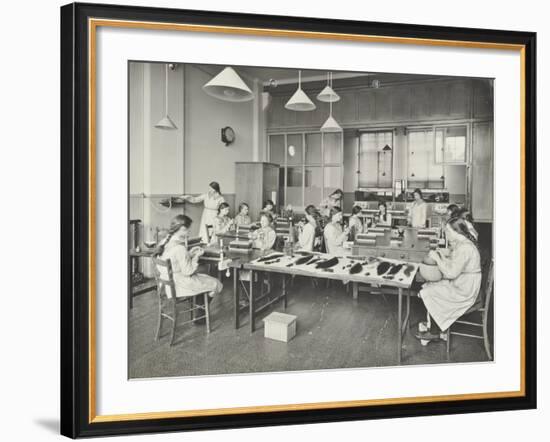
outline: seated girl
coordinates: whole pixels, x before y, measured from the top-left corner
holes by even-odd
[[[381,201],[378,206],[379,210],[376,218],[377,220],[376,225],[379,226],[386,226],[391,227],[392,223],[392,218],[391,214],[387,213],[387,207],[385,202]]]
[[[276,233],[272,226],[273,218],[271,214],[266,212],[262,212],[260,216],[260,228],[250,234],[253,241],[253,248],[259,249],[263,251],[272,249],[275,243],[276,239]]]
[[[437,282],[429,282],[424,284],[418,295],[423,301],[428,313],[428,323],[418,329],[428,330],[416,333],[417,338],[428,341],[440,339],[441,332],[445,331],[473,305],[477,298],[481,282],[480,255],[477,246],[477,239],[473,234],[469,222],[463,218],[455,216],[448,221],[445,228],[446,235],[451,245],[449,256],[443,256],[436,251],[430,251],[429,256],[436,261],[438,267],[442,274],[444,279]]]
[[[250,225],[252,221],[251,222],[251,218],[249,215],[249,206],[247,203],[243,202],[239,205],[238,210],[238,214],[236,215],[234,220],[237,227],[243,225]]]
[[[234,221],[228,216],[230,207],[228,203],[222,202],[218,207],[218,212],[217,216],[213,219],[213,233],[209,244],[216,244],[220,238],[220,236],[235,228],[234,227]]]
[[[312,205],[306,206],[304,218],[299,222],[298,229],[298,240],[299,246],[301,250],[309,251],[313,251],[315,241],[317,224],[314,215],[316,211],[315,207]]]
[[[327,253],[334,255],[342,255],[346,253],[345,249],[343,247],[343,242],[347,240],[350,231],[349,227],[343,230],[341,224],[343,216],[341,209],[337,207],[333,207],[330,212],[330,221],[326,226],[324,230],[325,243],[327,251]]]
[[[206,292],[212,297],[221,292],[223,285],[219,280],[208,275],[202,274],[197,272],[199,258],[205,251],[199,247],[194,247],[190,250],[185,246],[192,220],[187,215],[177,215],[171,222],[168,234],[160,244],[156,254],[161,260],[170,260],[172,267],[174,280],[176,288],[176,297],[181,297],[192,296]],[[172,293],[167,293],[168,298],[172,296]]]
[[[275,214],[274,212],[275,208],[275,203],[271,200],[269,199],[265,201],[263,205],[262,212],[269,213],[273,218]]]
[[[359,206],[354,206],[352,209],[351,215],[349,219],[350,236],[350,240],[353,240],[357,234],[364,232],[364,228],[363,221],[359,215],[363,209]]]

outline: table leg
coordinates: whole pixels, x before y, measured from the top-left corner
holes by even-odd
[[[403,292],[402,288],[398,288],[398,316],[397,320],[398,324],[397,343],[397,359],[398,365],[401,365],[402,349],[402,300]]]
[[[354,282],[352,283],[353,287],[353,299],[356,300],[358,299],[358,283],[356,282]]]
[[[282,276],[282,306],[285,311],[287,307],[287,297],[286,280],[286,276],[284,273]]]
[[[240,324],[239,325],[240,303],[240,293],[238,285],[238,278],[239,276],[237,267],[234,267],[233,272],[233,285],[234,307],[234,318],[235,328],[238,329]]]
[[[133,278],[133,269],[134,261],[133,257],[129,257],[129,264],[130,274],[129,281],[128,302],[128,308],[131,309],[133,308],[133,293],[134,289]]]
[[[255,313],[254,311],[255,307],[253,289],[254,283],[254,270],[251,270],[250,277],[250,289],[249,298],[250,296],[249,303],[249,314],[250,328],[252,334],[255,330]]]

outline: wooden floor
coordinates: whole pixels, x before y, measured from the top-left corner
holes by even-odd
[[[157,307],[154,291],[136,297],[129,318],[129,378],[225,374],[239,373],[391,366],[396,364],[397,300],[396,296],[361,293],[355,302],[341,283],[333,282],[330,288],[313,289],[309,279],[297,278],[289,297],[287,312],[297,316],[297,336],[287,343],[264,339],[263,321],[258,321],[256,333],[250,334],[247,316],[243,319],[240,330],[235,330],[233,321],[232,286],[229,279],[224,281],[224,291],[211,302],[211,333],[207,335],[204,325],[187,324],[178,328],[176,344],[170,348],[169,321],[165,321],[162,338],[155,342]],[[411,301],[411,328],[405,333],[403,348],[403,365],[446,363],[445,342],[435,342],[424,348],[414,336],[416,324],[425,318],[425,310],[420,299],[414,297]],[[469,338],[453,337],[452,362],[466,362],[487,361],[482,341]],[[283,311],[280,305],[276,304],[265,315],[272,311]]]

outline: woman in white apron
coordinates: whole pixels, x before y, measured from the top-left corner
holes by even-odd
[[[162,259],[171,261],[176,291],[175,297],[183,297],[192,296],[206,292],[212,297],[221,292],[223,285],[218,279],[205,274],[197,273],[198,263],[200,257],[205,251],[199,247],[194,247],[189,251],[185,244],[189,234],[189,229],[192,223],[192,219],[185,215],[177,215],[172,221],[167,237],[161,242],[157,255]],[[175,295],[171,293],[167,293],[168,298]],[[165,269],[158,269],[162,271]]]
[[[209,188],[207,192],[198,196],[183,195],[181,198],[190,203],[204,203],[204,209],[201,217],[199,235],[204,243],[208,243],[209,241],[207,226],[213,226],[215,217],[217,216],[217,211],[220,204],[225,201],[221,193],[220,187],[218,183],[213,181],[209,184]]]
[[[450,254],[446,257],[442,256],[437,251],[430,251],[429,256],[436,261],[437,265],[443,276],[442,281],[425,283],[419,294],[428,312],[430,327],[424,327],[427,331],[416,333],[417,338],[428,341],[440,338],[441,332],[445,331],[475,303],[480,289],[481,279],[480,255],[477,246],[477,240],[472,231],[473,226],[466,220],[460,217],[453,217],[447,222],[445,230],[447,237],[451,244]]]

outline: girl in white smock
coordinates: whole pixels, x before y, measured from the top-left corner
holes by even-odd
[[[426,228],[427,212],[427,204],[422,197],[422,193],[420,189],[415,189],[413,193],[414,199],[409,208],[408,219],[408,224],[413,227],[418,228]]]
[[[233,230],[235,225],[233,220],[228,216],[229,210],[230,208],[228,203],[222,202],[218,208],[218,215],[214,218],[213,225],[213,232],[210,243],[215,244],[217,243],[221,235],[225,234],[231,230]]]
[[[208,231],[206,226],[213,225],[215,216],[216,217],[218,208],[221,203],[225,201],[221,193],[219,184],[216,182],[210,182],[208,191],[205,193],[197,196],[183,195],[181,198],[190,203],[204,203],[204,209],[201,217],[199,235],[204,243],[208,243]]]
[[[251,233],[251,238],[253,241],[253,247],[260,250],[264,251],[272,249],[275,244],[276,238],[276,233],[272,226],[273,218],[271,214],[263,212],[260,217],[260,222],[261,228]]]
[[[359,215],[363,209],[359,206],[353,206],[352,210],[348,225],[350,229],[350,240],[355,239],[355,236],[364,232],[364,227],[363,222]]]
[[[481,279],[480,255],[476,243],[477,242],[470,229],[471,224],[465,219],[458,217],[453,217],[447,222],[446,231],[447,238],[451,244],[450,253],[446,258],[435,251],[430,251],[429,256],[436,261],[437,265],[443,276],[442,281],[425,283],[419,294],[424,303],[429,315],[433,319],[430,330],[417,333],[417,337],[424,340],[439,339],[441,331],[445,331],[475,303],[480,289]]]
[[[324,230],[325,245],[327,253],[334,255],[342,255],[347,253],[343,246],[343,242],[347,240],[350,231],[349,227],[343,230],[341,224],[343,216],[341,209],[335,207],[331,209],[331,222],[327,224]]]
[[[218,279],[205,274],[197,273],[198,263],[200,257],[205,251],[199,247],[194,247],[189,251],[185,244],[189,234],[189,229],[193,221],[187,215],[177,215],[172,221],[168,235],[161,243],[157,255],[163,260],[170,260],[171,262],[176,290],[176,297],[181,297],[192,296],[206,292],[212,297],[221,292],[223,285]],[[160,267],[159,271],[163,272],[166,270]],[[167,293],[168,298],[172,296],[172,293]]]

